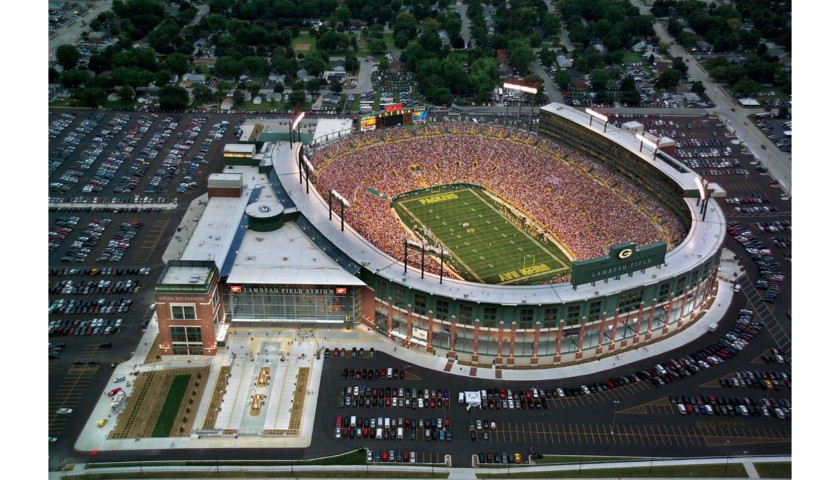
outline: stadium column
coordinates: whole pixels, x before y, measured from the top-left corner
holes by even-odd
[[[564,329],[564,320],[561,319],[559,325],[559,329],[557,333],[556,346],[556,353],[554,357],[554,363],[561,363],[562,341]]]
[[[610,342],[608,349],[610,351],[615,350],[615,338],[617,330],[619,311],[617,308],[614,313],[614,317],[612,323]]]
[[[473,362],[477,362],[479,359],[478,353],[479,331],[479,320],[475,318],[474,323],[474,339],[472,359]]]
[[[646,334],[645,340],[651,339],[652,335],[652,327],[655,315],[656,305],[656,298],[652,299],[652,304],[650,308],[650,312]]]
[[[515,321],[511,323],[510,336],[509,355],[506,362],[509,364],[514,364],[514,352],[516,341],[516,323]]]
[[[681,328],[684,323],[684,317],[685,307],[688,302],[688,296],[689,292],[687,288],[681,302],[678,317],[678,321],[677,328]]]
[[[714,282],[715,276],[710,274],[706,280],[706,284],[704,288],[703,301],[700,308],[707,308],[710,301],[710,297]]]
[[[406,344],[409,344],[413,331],[413,327],[412,306],[408,304],[408,311],[406,327],[406,338],[405,340]]]
[[[669,300],[666,305],[665,310],[666,314],[662,334],[668,334],[670,317],[674,300],[673,292],[669,296]]]
[[[690,320],[694,318],[698,305],[697,306],[698,300],[700,296],[700,292],[701,288],[705,288],[705,285],[696,285],[694,292],[694,296],[692,300],[692,306],[690,312]]]
[[[583,355],[582,351],[583,347],[583,343],[585,338],[585,334],[586,316],[581,317],[581,324],[579,332],[578,341],[578,349],[576,353],[576,359],[580,359]]]
[[[607,315],[606,312],[602,312],[600,324],[599,329],[598,343],[596,351],[596,354],[601,354],[603,350],[602,344],[605,325]]]
[[[434,315],[432,310],[428,310],[428,327],[427,342],[426,351],[430,353],[433,351],[433,337],[434,331],[433,333],[434,323]]]
[[[638,314],[636,324],[634,337],[633,342],[635,344],[639,342],[639,334],[641,326],[643,319],[644,306],[644,302],[642,301],[639,306]]]
[[[387,332],[386,332],[389,338],[391,337],[391,333],[393,320],[393,301],[392,297],[388,297],[388,301],[389,305],[387,323]]]
[[[453,314],[450,319],[449,338],[449,348],[448,357],[453,358],[456,356],[455,352],[456,336],[456,318]]]
[[[533,352],[532,353],[531,364],[538,364],[538,357],[539,339],[541,323],[540,321],[537,321],[535,325],[533,344],[532,348]]]
[[[500,320],[497,335],[497,353],[495,361],[497,365],[501,365],[503,360],[502,359],[503,338],[504,332],[504,322]]]
[[[622,348],[627,346],[628,338],[627,340],[626,334],[627,324],[630,320],[630,313],[628,312],[624,321],[622,324],[623,326],[623,336],[621,341],[621,345],[620,345]]]

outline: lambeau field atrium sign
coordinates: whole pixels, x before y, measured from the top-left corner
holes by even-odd
[[[628,242],[614,245],[610,249],[609,255],[593,259],[573,262],[571,274],[571,284],[575,287],[579,285],[614,278],[648,268],[660,265],[665,262],[666,242],[659,242],[637,248],[634,242]]]

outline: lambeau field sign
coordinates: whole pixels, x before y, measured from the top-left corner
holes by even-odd
[[[629,242],[613,245],[610,249],[609,255],[593,259],[573,262],[571,274],[571,285],[576,286],[616,277],[663,264],[665,262],[666,242],[659,242],[641,247],[636,247],[635,243]]]

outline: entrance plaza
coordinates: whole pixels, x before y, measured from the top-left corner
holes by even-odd
[[[663,336],[661,328],[656,338],[636,348],[623,350],[618,354],[596,359],[595,348],[582,360],[556,368],[504,369],[491,364],[496,354],[481,355],[478,364],[489,364],[489,368],[461,362],[420,348],[409,348],[397,337],[389,338],[360,323],[349,329],[293,329],[273,327],[260,328],[230,327],[226,344],[215,356],[162,355],[159,360],[144,364],[158,333],[156,319],[150,323],[133,357],[115,368],[112,377],[126,376],[127,381],[120,384],[130,398],[133,392],[134,372],[164,371],[179,368],[211,366],[206,391],[201,395],[195,422],[188,436],[176,437],[108,440],[108,434],[121,419],[116,413],[104,427],[98,428],[95,421],[109,416],[111,400],[104,392],[74,447],[81,451],[133,450],[175,448],[283,448],[306,447],[311,443],[323,363],[315,354],[325,348],[374,348],[412,364],[457,375],[496,380],[559,380],[592,374],[666,352],[707,334],[711,324],[720,322],[734,295],[734,280],[743,273],[730,251],[724,251],[715,297],[706,310],[689,322]],[[223,399],[211,428],[205,428],[216,384],[224,366],[230,373]],[[252,412],[253,395],[264,395],[258,412]],[[259,376],[266,366],[269,375]],[[109,382],[108,390],[116,384]]]

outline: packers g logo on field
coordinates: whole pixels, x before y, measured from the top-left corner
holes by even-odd
[[[633,249],[629,248],[625,248],[625,249],[620,250],[617,255],[618,258],[623,260],[629,258],[634,254]]]

